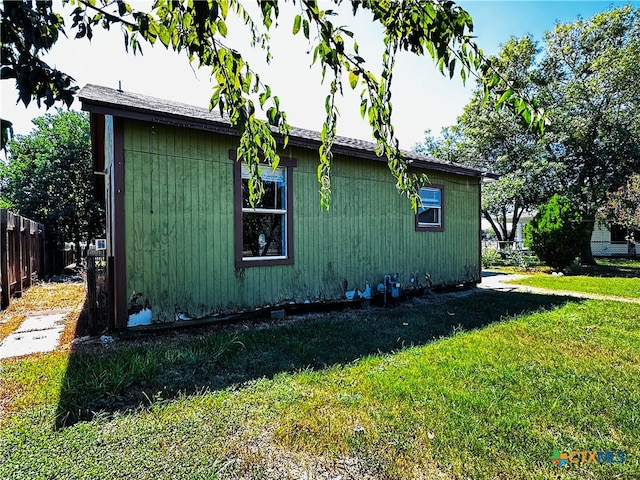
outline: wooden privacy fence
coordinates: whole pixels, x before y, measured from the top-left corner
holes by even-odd
[[[0,209],[0,309],[6,308],[12,296],[20,296],[23,290],[31,286],[33,282],[43,277],[43,269],[44,233],[43,225],[15,214],[5,209]]]

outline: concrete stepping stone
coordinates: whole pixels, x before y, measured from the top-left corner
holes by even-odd
[[[65,318],[69,312],[43,313],[27,317],[17,329],[4,339],[0,345],[0,359],[22,356],[37,353],[44,353],[52,351],[56,349],[65,326]]]

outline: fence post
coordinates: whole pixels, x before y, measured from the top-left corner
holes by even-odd
[[[7,219],[8,213],[6,209],[1,209],[0,212],[0,298],[0,310],[8,307],[10,298],[8,268],[8,259],[7,224]]]
[[[13,270],[14,288],[13,295],[18,298],[22,296],[23,287],[22,276],[22,264],[23,258],[21,236],[21,217],[12,213],[13,219],[13,233],[12,237],[14,257],[12,260],[13,262]]]
[[[32,247],[31,226],[31,220],[25,219],[23,220],[24,234],[23,240],[24,248],[24,257],[23,264],[26,271],[24,272],[25,282],[25,287],[28,288],[32,285],[33,251]]]

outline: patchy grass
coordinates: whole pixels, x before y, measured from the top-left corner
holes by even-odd
[[[84,283],[36,283],[26,290],[20,298],[12,299],[8,308],[0,312],[0,341],[16,330],[29,313],[46,310],[55,310],[72,308],[73,310],[68,318],[67,327],[63,333],[63,343],[68,344],[73,338],[76,322],[86,295],[86,289]]]
[[[0,342],[9,335],[19,327],[22,322],[26,319],[25,315],[21,313],[15,313],[3,311],[0,314]]]
[[[80,304],[84,301],[85,293],[85,285],[82,283],[47,283],[43,282],[34,285],[25,291],[21,297],[13,300],[5,312],[23,313],[33,311],[66,308]]]
[[[87,344],[78,350],[9,361],[0,365],[0,398],[11,397],[0,427],[0,478],[127,478],[279,479],[283,478],[406,479],[448,478],[527,479],[531,478],[594,479],[634,478],[640,471],[640,389],[640,305],[529,294],[484,292],[465,296],[438,297],[390,308],[303,317],[263,328],[239,326],[151,336],[106,346]],[[625,463],[554,465],[549,459],[554,451],[625,451]]]
[[[547,273],[551,273],[552,269],[547,266],[542,265],[540,266],[529,267],[507,266],[492,266],[482,269],[485,271],[490,272],[494,272],[502,274],[528,274]]]

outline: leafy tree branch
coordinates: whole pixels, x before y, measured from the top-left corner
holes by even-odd
[[[250,183],[252,202],[260,198],[262,189],[259,174],[261,160],[273,165],[278,165],[277,134],[285,145],[291,129],[278,98],[244,59],[242,53],[227,44],[231,15],[237,17],[248,30],[252,45],[262,49],[268,62],[271,57],[268,31],[276,26],[281,7],[288,4],[299,8],[300,13],[295,16],[292,31],[295,36],[300,31],[312,46],[312,64],[317,62],[321,70],[321,82],[329,75],[329,91],[325,101],[325,118],[321,132],[318,174],[322,206],[330,206],[332,151],[338,119],[337,95],[342,94],[342,81],[347,78],[351,88],[362,85],[360,114],[369,121],[379,156],[385,156],[399,191],[411,199],[414,209],[418,204],[417,190],[424,178],[414,175],[401,152],[393,127],[391,96],[394,64],[399,52],[430,56],[442,73],[452,78],[457,70],[464,82],[471,74],[479,77],[485,87],[485,101],[492,90],[501,92],[494,106],[509,106],[531,127],[544,129],[544,117],[534,101],[530,101],[486,60],[472,38],[473,23],[469,14],[453,2],[436,0],[417,2],[353,1],[351,5],[354,14],[369,13],[384,29],[380,77],[374,75],[360,55],[354,34],[347,27],[333,25],[334,10],[321,10],[318,2],[309,0],[291,0],[279,3],[273,0],[259,2],[256,18],[237,0],[178,1],[156,0],[147,11],[136,9],[128,2],[121,0],[67,0],[62,3],[73,7],[71,29],[75,31],[75,37],[92,39],[94,28],[108,29],[117,24],[123,33],[125,49],[142,53],[142,44],[161,45],[187,57],[190,62],[209,69],[216,82],[209,106],[220,110],[240,132],[238,156],[248,163],[252,179]],[[6,0],[2,2],[2,78],[15,78],[20,100],[26,105],[34,98],[38,103],[43,98],[47,107],[61,101],[70,106],[76,88],[71,77],[50,67],[40,59],[65,31],[63,17],[55,11],[53,2],[37,2]],[[266,121],[256,117],[257,105],[266,113]],[[333,0],[337,8],[342,0]]]

